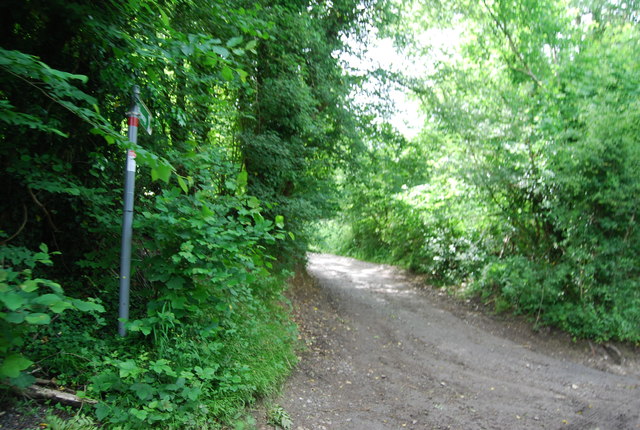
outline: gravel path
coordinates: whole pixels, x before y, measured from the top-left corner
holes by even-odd
[[[640,429],[640,380],[636,350],[622,350],[625,360],[618,366],[598,347],[585,351],[573,344],[558,353],[563,341],[549,334],[535,334],[523,325],[499,322],[469,308],[461,309],[433,290],[419,286],[411,276],[390,266],[372,264],[330,255],[309,254],[308,272],[317,281],[298,288],[293,297],[302,335],[308,346],[299,366],[287,384],[279,403],[292,417],[294,430],[351,429],[371,430],[388,429]]]

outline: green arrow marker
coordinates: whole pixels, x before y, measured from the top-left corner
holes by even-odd
[[[152,119],[152,115],[150,109],[141,101],[143,100],[138,99],[140,110],[140,115],[139,120],[141,125],[150,136],[152,132],[151,125]]]

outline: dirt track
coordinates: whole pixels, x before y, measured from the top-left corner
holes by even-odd
[[[622,429],[640,429],[640,374],[635,350],[622,350],[627,358],[618,366],[598,347],[585,351],[574,345],[561,352],[562,341],[549,334],[524,333],[520,326],[494,320],[470,309],[461,309],[433,290],[420,287],[411,276],[390,266],[377,265],[329,255],[311,254],[308,271],[318,281],[296,289],[293,298],[302,332],[309,348],[303,353],[301,364],[286,386],[279,403],[290,415],[297,430],[346,429]],[[608,373],[593,367],[607,368]]]

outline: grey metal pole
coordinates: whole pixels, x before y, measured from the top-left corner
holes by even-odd
[[[131,267],[131,253],[133,210],[135,185],[135,173],[136,165],[135,158],[136,154],[133,150],[129,149],[127,154],[125,174],[122,235],[119,286],[119,309],[118,332],[121,337],[126,336],[126,327],[125,325],[129,318],[130,275]],[[138,105],[140,91],[137,85],[133,87],[133,92],[131,108],[128,114],[128,140],[136,145],[140,113],[139,103]]]

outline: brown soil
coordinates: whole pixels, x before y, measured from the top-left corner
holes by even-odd
[[[390,266],[373,264],[331,255],[310,254],[308,270],[315,281],[298,282],[291,293],[302,338],[307,346],[300,363],[277,402],[291,415],[294,430],[351,429],[373,430],[384,429],[640,429],[640,352],[637,347],[621,345],[600,346],[585,342],[573,342],[565,335],[551,331],[533,331],[529,322],[518,318],[492,316],[476,304],[450,298],[438,290],[425,286],[421,279]],[[263,423],[257,426],[262,429],[272,428]]]

